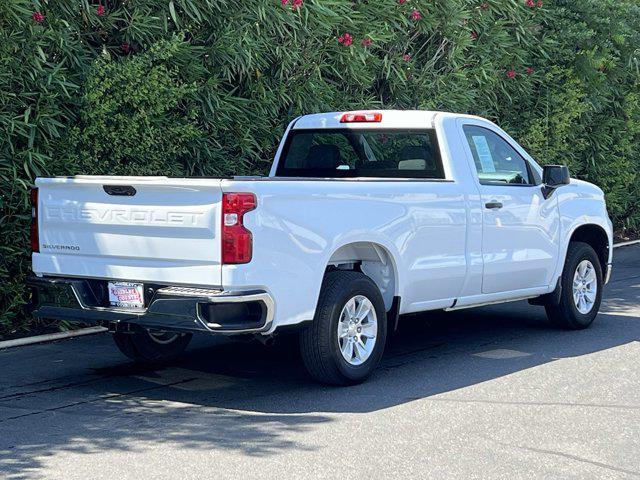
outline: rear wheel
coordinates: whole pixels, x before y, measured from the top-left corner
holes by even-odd
[[[387,329],[384,303],[378,288],[370,278],[360,272],[346,271],[333,271],[325,275],[315,316],[313,323],[300,334],[301,353],[305,366],[313,378],[320,382],[335,385],[355,384],[364,381],[373,371],[379,362],[384,350]]]
[[[117,332],[113,334],[114,341],[121,352],[134,361],[145,363],[156,363],[170,360],[175,358],[184,351],[192,338],[191,334],[146,329],[141,327],[131,327],[135,330],[126,333],[122,332]]]
[[[550,321],[561,328],[576,329],[581,329],[589,327],[597,315],[601,301],[603,284],[601,267],[597,255],[591,246],[582,242],[571,242],[568,250],[561,281],[562,288],[559,305],[546,306],[546,312]]]

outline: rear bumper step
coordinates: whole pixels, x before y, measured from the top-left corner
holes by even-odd
[[[38,277],[34,275],[28,278],[27,283],[32,290],[32,308],[34,316],[76,323],[94,324],[107,327],[112,331],[127,330],[126,324],[136,324],[144,327],[164,330],[192,332],[199,331],[226,334],[259,333],[268,331],[272,324],[274,313],[274,303],[271,295],[263,291],[248,291],[232,292],[214,289],[173,286],[164,286],[157,288],[145,288],[147,298],[144,309],[128,309],[106,306],[100,286],[104,280],[54,277]]]

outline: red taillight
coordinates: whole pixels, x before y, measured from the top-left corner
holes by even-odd
[[[222,264],[241,264],[250,262],[252,257],[252,234],[243,224],[243,217],[245,213],[255,209],[257,204],[255,195],[251,193],[223,193],[222,202]]]
[[[342,115],[340,122],[343,123],[357,123],[368,122],[377,123],[381,122],[382,118],[382,113],[376,112],[358,112],[354,113],[346,113]]]
[[[39,242],[38,219],[38,188],[32,188],[30,193],[31,213],[30,238],[31,248],[32,252],[37,253],[39,252]]]

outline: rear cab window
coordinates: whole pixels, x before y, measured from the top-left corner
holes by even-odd
[[[407,130],[338,128],[340,129],[307,129],[290,131],[281,155],[276,172],[276,176],[287,177],[338,178],[372,177],[379,178],[401,178],[444,179],[444,172],[434,129]]]

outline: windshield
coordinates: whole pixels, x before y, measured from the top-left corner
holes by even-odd
[[[444,175],[434,130],[412,130],[344,129],[294,130],[290,132],[281,156],[276,175],[290,177],[379,177],[443,179]]]

